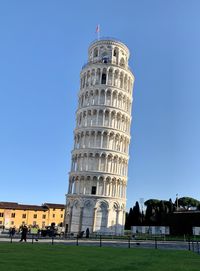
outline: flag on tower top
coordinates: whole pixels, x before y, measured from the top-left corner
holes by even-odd
[[[96,33],[99,33],[100,31],[100,25],[98,24],[96,28]]]
[[[99,41],[100,38],[100,25],[98,24],[96,28],[96,31],[97,35]]]

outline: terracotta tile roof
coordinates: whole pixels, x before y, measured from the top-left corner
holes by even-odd
[[[23,204],[19,204],[16,202],[0,202],[0,208],[3,209],[10,209],[27,210],[40,210],[45,211],[49,209],[49,208],[60,209],[64,209],[65,207],[65,205],[63,204],[45,203],[41,206],[39,205],[33,205]]]
[[[13,209],[15,208],[18,207],[18,203],[16,202],[0,202],[0,208],[4,208],[8,209],[6,208]]]
[[[15,209],[28,210],[37,210],[40,211],[38,210],[42,211],[46,211],[48,208],[44,206],[34,205],[29,205],[20,204],[18,205],[19,207]]]
[[[48,203],[47,203],[44,203],[43,206],[47,206],[48,208],[61,209],[65,209],[65,205],[63,204]]]

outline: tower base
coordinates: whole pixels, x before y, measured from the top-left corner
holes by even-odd
[[[88,228],[90,233],[119,235],[123,235],[124,231],[125,217],[125,203],[122,199],[116,198],[112,198],[88,196],[81,196],[69,194],[68,196],[67,194],[66,203],[65,222],[66,232],[75,234],[81,232],[85,232]]]

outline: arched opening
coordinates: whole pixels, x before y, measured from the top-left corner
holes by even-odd
[[[99,111],[98,120],[98,125],[102,126],[103,124],[103,110],[101,110]]]
[[[114,74],[114,86],[118,87],[118,79],[119,73],[117,69]]]
[[[90,194],[90,176],[87,176],[87,179],[85,181],[85,194],[88,195]]]
[[[106,167],[106,156],[104,153],[101,155],[100,164],[100,171],[105,171]]]
[[[110,155],[108,155],[107,166],[107,171],[111,173],[111,168],[112,160],[112,156]]]
[[[94,57],[98,57],[98,48],[95,48],[94,51]]]
[[[92,117],[91,114],[91,110],[88,110],[87,115],[87,126],[91,126]]]
[[[102,62],[104,63],[108,63],[109,61],[109,56],[108,52],[104,52],[103,54],[102,52]]]
[[[83,214],[82,226],[81,230],[85,232],[88,227],[90,232],[92,231],[93,215],[92,217],[93,212],[93,208],[92,201],[88,200],[87,200],[84,205]]]
[[[106,110],[105,113],[104,126],[109,126],[109,111]]]
[[[93,177],[91,188],[91,193],[92,195],[96,195],[97,191],[97,177]]]
[[[74,201],[73,210],[72,216],[71,227],[71,232],[78,232],[79,230],[80,210],[80,204],[77,200],[75,203]]]
[[[96,132],[92,131],[90,137],[90,147],[93,148],[94,147],[95,139],[95,133]]]
[[[109,69],[108,76],[108,85],[112,85],[113,74],[113,70],[111,69]]]
[[[123,57],[120,59],[120,66],[125,67],[125,61]]]
[[[85,171],[87,170],[87,155],[88,154],[84,153],[83,157],[82,170]]]
[[[105,132],[104,131],[103,136],[102,148],[107,148],[107,133]]]
[[[88,170],[94,170],[94,158],[92,153],[90,153],[88,159]]]
[[[89,101],[90,105],[94,105],[94,95],[93,91],[91,91],[89,97]]]
[[[103,88],[100,93],[100,104],[104,104],[105,102],[105,91]]]
[[[96,72],[96,84],[99,84],[100,82],[100,68],[98,68]]]
[[[106,203],[105,202],[101,202],[98,207],[97,209],[96,216],[95,231],[103,233],[106,233],[107,231],[107,225],[108,211],[108,207]]]
[[[94,100],[94,104],[97,105],[98,103],[99,92],[97,88],[95,91]]]
[[[95,168],[98,172],[99,170],[99,155],[97,152],[95,155]]]
[[[97,110],[93,110],[92,119],[92,126],[95,126],[97,121]]]
[[[118,63],[118,61],[119,51],[117,47],[115,47],[113,51],[113,63],[119,64]]]
[[[99,184],[98,193],[99,195],[103,195],[103,177],[100,177],[99,180]]]
[[[106,105],[111,105],[111,92],[109,89],[106,93]]]
[[[93,69],[91,75],[91,85],[95,85],[95,69]]]

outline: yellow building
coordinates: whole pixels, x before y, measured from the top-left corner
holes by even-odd
[[[8,229],[11,227],[15,227],[18,229],[23,223],[29,226],[29,225],[32,226],[36,225],[40,228],[44,228],[46,226],[50,226],[53,222],[57,226],[63,226],[65,209],[65,205],[63,204],[45,203],[40,206],[38,205],[29,205],[19,204],[15,202],[0,202],[0,228],[3,228]]]

